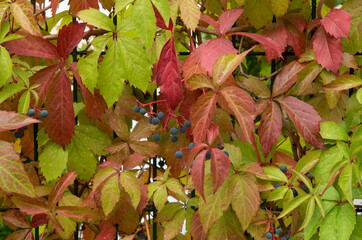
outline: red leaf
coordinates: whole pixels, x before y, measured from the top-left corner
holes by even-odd
[[[33,198],[27,197],[15,196],[11,198],[12,201],[15,205],[18,208],[23,212],[29,215],[43,214],[48,212],[48,208],[45,202]]]
[[[288,37],[286,29],[282,21],[278,21],[277,23],[273,23],[269,24],[266,25],[264,31],[263,30],[263,35],[273,40],[277,45],[282,52],[284,52],[284,51],[287,46],[287,39]]]
[[[192,180],[196,189],[204,200],[205,202],[206,200],[204,194],[204,187],[205,167],[205,157],[207,150],[203,150],[197,155],[193,163],[193,165],[191,171]]]
[[[304,139],[306,141],[313,145],[323,149],[326,149],[323,144],[322,139],[319,133],[320,129],[320,124],[321,118],[318,114],[313,108],[313,107],[306,103],[294,97],[290,96],[283,96],[277,99],[277,100],[281,105],[288,115],[289,116],[298,132]]]
[[[61,216],[80,219],[84,218],[90,211],[90,209],[88,208],[76,206],[59,206],[61,207],[57,207],[54,212]]]
[[[213,183],[214,189],[214,193],[216,192],[218,188],[222,185],[225,179],[228,175],[229,170],[231,166],[230,160],[229,159],[227,155],[221,150],[217,148],[211,148],[211,172]]]
[[[77,175],[75,175],[75,170],[72,170],[72,171],[65,173],[67,174],[62,175],[60,179],[56,182],[50,194],[49,195],[48,202],[48,206],[51,208],[53,208],[58,202],[62,196],[65,190],[75,179]]]
[[[37,123],[41,121],[38,120],[33,118],[31,118],[26,115],[18,113],[13,112],[1,111],[0,109],[0,131],[10,130],[15,129],[22,128],[20,127],[26,126],[33,123]]]
[[[209,127],[207,129],[207,139],[210,146],[214,141],[217,136],[218,136],[219,132],[219,126],[215,125],[217,124],[211,123]]]
[[[163,18],[157,8],[152,4],[153,9],[155,14],[156,20],[156,25],[160,28],[167,30],[170,30],[169,27],[167,27]],[[171,18],[170,21],[171,23]]]
[[[279,95],[283,93],[289,89],[297,80],[297,73],[301,70],[306,66],[305,64],[301,64],[297,61],[296,60],[291,62],[284,66],[282,70],[277,76],[274,83],[273,88],[272,96],[274,97]]]
[[[18,36],[19,35],[25,36],[24,37],[7,42],[2,44],[7,48],[9,52],[19,55],[38,57],[42,58],[55,59],[60,59],[61,57],[55,45],[54,45],[48,41],[41,37],[23,33],[17,32]]]
[[[101,232],[98,236],[97,234],[96,240],[114,239],[116,234],[116,230],[113,224],[108,220],[105,220],[101,222],[100,227]]]
[[[99,169],[105,169],[109,168],[119,171],[121,168],[121,164],[117,162],[108,160],[104,162],[99,165],[98,166]]]
[[[190,151],[188,155],[186,166],[186,173],[187,177],[188,177],[190,166],[191,168],[192,161],[194,161],[194,159],[200,151],[200,150],[204,148],[209,148],[207,147],[209,146],[204,143],[197,143]]]
[[[69,4],[70,8],[69,6],[69,12],[73,14],[74,14],[82,10],[89,9],[89,8],[93,8],[98,10],[99,9],[98,2],[97,0],[69,0],[68,6]]]
[[[351,21],[350,23],[351,16],[349,13],[344,10],[340,9],[333,9],[320,21],[326,31],[331,35],[337,38],[343,37],[348,38],[350,38],[349,37],[348,33],[351,27]]]
[[[31,229],[22,229],[17,231],[16,231],[12,233],[6,237],[6,240],[20,240],[18,239],[27,240],[33,240],[34,238]]]
[[[27,218],[26,219],[26,215],[18,210],[14,209],[13,209],[6,211],[3,215],[2,213],[2,218],[7,222],[12,224],[20,228],[29,228],[31,227],[29,222]]]
[[[338,72],[340,64],[341,65],[343,58],[343,51],[341,41],[340,39],[335,38],[326,32],[323,27],[319,27],[315,34],[314,34],[312,39],[313,45],[313,50],[315,54],[315,58],[319,64],[321,64],[325,69],[333,71],[336,75]]]
[[[134,168],[138,166],[142,163],[143,159],[147,158],[146,157],[145,155],[135,152],[129,156],[125,162],[123,162],[123,169],[125,170],[129,170]]]
[[[60,144],[64,149],[66,145],[70,144],[74,131],[75,122],[74,117],[73,102],[72,98],[71,85],[64,69],[62,68],[55,79],[54,79],[50,85],[45,104],[47,110],[49,114],[47,118],[44,121],[45,131],[53,141]]]
[[[31,77],[30,76],[29,80],[32,86],[36,85],[40,85],[34,89],[38,95],[38,103],[36,107],[35,105],[35,99],[33,96],[32,99],[31,106],[34,108],[38,107],[39,108],[41,107],[43,103],[47,93],[49,87],[54,75],[59,68],[61,64],[56,64],[52,65],[42,69],[35,74]]]
[[[56,15],[56,11],[58,7],[59,1],[61,0],[50,0],[51,4],[50,6],[51,6],[52,11],[52,15],[55,16]]]
[[[268,62],[270,63],[271,60],[276,58],[279,57],[283,58],[281,54],[282,53],[277,44],[271,39],[262,35],[254,33],[240,32],[236,33],[233,34],[238,35],[246,36],[255,40],[260,43],[260,46],[265,50]]]
[[[49,216],[46,214],[37,214],[33,216],[31,222],[31,227],[34,228],[40,226],[41,226],[48,223],[49,219]]]
[[[284,153],[279,151],[275,151],[273,158],[273,163],[279,163],[279,164],[292,166],[294,168],[296,166],[297,162],[292,159],[291,157]]]
[[[221,13],[218,20],[219,22],[219,31],[220,35],[224,35],[232,26],[241,15],[244,11],[244,9],[236,8],[235,9],[224,11],[226,12]]]
[[[305,27],[306,27],[307,23],[303,16],[301,14],[297,13],[290,13],[286,15],[282,18],[293,24],[300,32],[303,32]]]
[[[271,102],[268,106],[264,111],[261,117],[260,127],[259,128],[258,133],[260,137],[260,142],[262,150],[263,153],[265,158],[267,157],[270,151],[280,135],[281,135],[282,125],[282,115],[279,107],[275,102]]]
[[[59,32],[57,42],[57,47],[60,54],[63,59],[67,59],[70,53],[77,45],[82,39],[84,35],[84,31],[87,24],[83,23],[73,22],[66,26],[66,25],[62,27]]]
[[[195,143],[200,143],[205,141],[206,135],[208,127],[210,126],[216,105],[217,95],[212,92],[208,92],[208,93],[202,95],[192,107],[191,110],[191,118],[190,118],[192,125],[192,131]]]
[[[305,37],[304,33],[300,31],[292,24],[288,22],[283,23],[285,24],[287,32],[288,39],[287,40],[288,45],[292,46],[293,49],[297,57],[298,55],[298,58],[301,54],[305,52],[305,45],[306,45],[305,41]]]
[[[182,99],[183,97],[183,92],[182,88],[180,72],[178,66],[178,62],[176,54],[173,40],[173,36],[166,42],[166,43],[162,49],[157,67],[157,83],[160,88],[160,91],[164,94],[165,98],[168,103],[172,108],[176,108]]]
[[[206,14],[202,14],[200,20],[201,20],[207,23],[213,27],[218,33],[220,33],[219,30],[219,25],[213,18]]]
[[[203,228],[198,211],[195,211],[191,219],[191,234],[194,240],[204,240],[206,239],[206,235],[204,232]]]

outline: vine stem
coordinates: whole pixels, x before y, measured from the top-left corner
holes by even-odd
[[[147,220],[146,215],[144,215],[144,219],[146,227],[147,239],[151,239],[150,233],[149,230],[149,226]]]
[[[258,160],[260,167],[262,164],[261,159],[258,151],[254,135],[253,131],[251,135],[252,135],[252,140],[255,151],[257,155]]]
[[[355,160],[356,156],[355,155],[349,164],[348,164],[341,170],[335,175],[334,175],[323,189],[319,195],[320,196],[322,196],[325,191],[330,184],[335,180],[337,176],[343,172],[349,165],[350,164]]]

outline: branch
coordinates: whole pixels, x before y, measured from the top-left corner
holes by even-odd
[[[83,38],[83,39],[87,39],[91,36],[97,36],[102,35],[108,32],[108,31],[101,29],[93,29],[93,30],[86,32],[86,33]],[[44,39],[50,40],[54,40],[58,38],[58,34],[50,34],[52,35],[48,35],[44,36]]]

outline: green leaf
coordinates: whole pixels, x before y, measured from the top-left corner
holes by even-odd
[[[102,207],[105,214],[107,216],[109,215],[118,201],[119,201],[121,193],[120,194],[119,180],[119,176],[116,174],[110,178],[104,185],[101,191],[101,195]]]
[[[290,94],[294,94],[298,95],[303,94],[304,91],[310,86],[313,81],[319,74],[323,69],[323,67],[316,62],[318,61],[313,61],[297,73],[297,81],[295,85],[291,89],[288,93]]]
[[[141,198],[141,194],[140,183],[139,183],[137,178],[130,172],[122,172],[120,176],[120,181],[122,186],[129,195],[131,199],[131,204],[136,210],[139,203]]]
[[[16,0],[18,1],[12,3],[11,6],[11,11],[17,23],[26,31],[33,35],[40,36],[42,37],[42,34],[33,13],[33,6],[29,1],[25,0]]]
[[[247,17],[252,25],[257,29],[261,28],[262,27],[268,23],[272,21],[273,16],[272,9],[271,1],[267,0],[245,0],[244,10],[243,16]]]
[[[315,150],[317,151],[313,151],[309,152],[299,160],[297,164],[294,169],[296,171],[302,174],[304,174],[308,173],[309,170],[313,168],[315,164],[319,161],[320,156],[322,152],[322,150]],[[292,176],[292,180],[294,179]]]
[[[308,195],[300,195],[295,198],[289,202],[289,203],[283,210],[278,217],[278,219],[279,219],[283,217],[292,211],[310,198],[311,198],[311,195],[307,194]]]
[[[27,113],[27,112],[29,108],[31,92],[29,91],[25,91],[27,92],[24,92],[19,100],[18,108],[18,112],[21,113],[25,113],[23,114]]]
[[[351,205],[352,206],[354,206],[352,198],[352,174],[353,176],[352,168],[352,164],[348,164],[341,174],[340,173],[338,184],[341,188],[346,198]]]
[[[320,196],[316,195],[313,196],[313,197],[315,200],[319,208],[323,218],[325,218],[325,212],[323,204]]]
[[[5,192],[10,193],[16,193],[24,195],[31,197],[35,197],[35,191],[33,186],[21,160],[18,153],[16,152],[13,144],[0,140],[0,189]]]
[[[178,210],[174,215],[171,220],[167,221],[164,226],[165,228],[163,235],[164,235],[164,240],[169,240],[174,239],[174,237],[182,231],[182,229],[185,219],[185,213],[184,209],[180,209],[182,210]]]
[[[95,154],[100,155],[104,154],[106,153],[102,150],[111,143],[111,141],[108,135],[102,131],[97,128],[96,126],[86,125],[79,125],[75,126],[75,135],[79,136],[83,143],[90,150]]]
[[[123,71],[124,67],[124,63],[121,58],[122,54],[121,49],[115,41],[111,41],[108,45],[107,52],[102,63],[99,68],[99,72],[98,83],[101,95],[103,96],[106,102],[108,107],[111,107],[118,99],[121,94],[124,87],[124,75]]]
[[[0,2],[0,26],[1,28],[3,24],[4,26],[3,19],[4,17],[7,12],[9,5],[10,7],[10,2]],[[1,39],[0,37],[0,41],[1,43]]]
[[[324,85],[325,88],[329,88],[337,91],[346,90],[351,88],[358,87],[362,85],[362,79],[355,75],[343,75],[337,78],[337,79],[326,85]]]
[[[167,200],[167,192],[165,184],[163,184],[159,186],[159,187],[154,193],[153,199],[155,206],[159,212],[160,211],[161,211],[165,204]]]
[[[164,183],[160,181],[154,181],[156,182],[149,183],[147,186],[148,194],[148,198],[150,198],[160,185]]]
[[[135,41],[128,37],[120,36],[117,40],[117,48],[120,48],[120,62],[128,64],[122,64],[122,70],[123,78],[128,80],[131,85],[145,92],[147,90],[149,81],[150,81],[152,73],[151,68],[151,64],[144,49]]]
[[[339,150],[337,146],[334,146],[327,151],[323,151],[321,155],[320,156],[319,160],[315,166],[311,171],[313,175],[317,180],[320,178],[322,179],[321,182],[323,184],[328,182],[330,178],[329,177],[330,172],[333,166],[339,162],[343,159],[343,153]]]
[[[156,31],[156,18],[154,14],[153,8],[151,3],[150,0],[137,0],[135,2],[130,16],[138,34],[144,44],[145,48],[149,49],[151,45],[154,40],[154,38]]]
[[[359,89],[356,94],[356,97],[359,103],[362,104],[362,89]]]
[[[13,73],[15,73],[20,79],[27,88],[29,88],[29,78],[28,74],[24,69],[17,67],[13,67]]]
[[[0,46],[0,63],[1,61],[0,68],[0,87],[2,87],[10,77],[12,74],[12,61],[9,54],[6,49],[2,46]]]
[[[183,201],[181,202],[185,202],[187,197],[180,182],[176,179],[175,178],[171,178],[166,181],[166,185],[170,192],[171,191],[175,196],[176,194],[177,199]]]
[[[325,139],[340,140],[347,141],[349,140],[349,136],[347,134],[341,126],[335,122],[331,121],[327,121],[329,122],[321,122],[320,125],[320,132],[321,136]]]
[[[193,0],[180,0],[180,7],[181,17],[187,28],[191,29],[192,31],[196,31],[195,30],[198,25],[199,21],[201,17],[201,13],[200,8],[197,2]],[[165,23],[168,24],[168,22]]]
[[[289,188],[286,186],[282,186],[278,188],[273,190],[269,195],[267,199],[268,203],[270,201],[275,201],[281,199],[283,199],[285,195]]]
[[[153,4],[157,9],[163,18],[166,25],[167,26],[168,26],[170,17],[170,10],[169,1],[167,0],[151,0]]]
[[[275,181],[288,183],[288,180],[284,173],[278,168],[274,166],[265,166],[264,168],[263,166],[264,173],[268,176],[267,180],[271,181]]]
[[[308,202],[306,211],[305,216],[303,222],[298,231],[300,231],[306,227],[309,223],[310,222],[312,217],[313,217],[313,215],[315,208],[315,200],[314,198],[310,198]]]
[[[124,1],[116,1],[115,8],[114,6],[115,10],[115,14],[117,14],[121,11],[131,3],[134,1],[132,0],[126,0]]]
[[[362,215],[358,215],[357,218],[356,224],[351,236],[350,240],[362,240]]]
[[[47,181],[49,181],[57,179],[63,172],[66,168],[68,160],[68,150],[63,150],[62,146],[53,142],[54,141],[50,141],[39,155],[39,166],[43,174]]]
[[[9,98],[15,94],[20,92],[26,88],[21,84],[17,83],[19,84],[7,84],[0,92],[0,104],[2,103]]]
[[[352,153],[352,156],[357,155],[361,150],[362,152],[362,125],[360,125],[354,133],[351,140],[351,144],[350,148]]]
[[[294,170],[293,169],[293,173],[295,173],[300,179],[308,188],[311,192],[313,188],[311,183],[309,179],[305,176]]]
[[[275,16],[276,17],[278,18],[284,15],[287,11],[289,4],[289,0],[273,0],[272,2],[271,0],[273,12]]]
[[[337,141],[337,145],[338,149],[342,152],[344,157],[349,160],[350,158],[351,160],[349,145],[348,147],[347,143],[341,141]]]
[[[105,14],[98,10],[93,8],[88,8],[90,9],[83,10],[77,13],[76,15],[82,20],[90,25],[96,26],[96,27],[113,32],[115,31],[115,27],[112,20],[107,16]]]
[[[208,239],[218,240],[233,239],[245,239],[245,237],[239,221],[234,212],[229,208],[210,230],[208,235]]]

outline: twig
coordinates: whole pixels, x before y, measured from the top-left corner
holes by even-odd
[[[91,36],[97,36],[102,35],[108,32],[108,31],[101,29],[94,29],[92,30],[87,32],[83,38],[83,39],[87,39]],[[44,39],[50,40],[54,40],[58,38],[58,34],[52,34],[44,36]]]
[[[147,239],[151,239],[149,229],[149,227],[146,216],[144,213],[144,219],[146,227]]]

